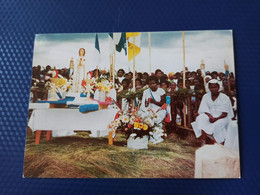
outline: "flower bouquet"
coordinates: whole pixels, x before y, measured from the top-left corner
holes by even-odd
[[[157,113],[150,109],[148,109],[146,113],[137,108],[136,107],[133,111],[129,112],[124,112],[124,114],[121,110],[116,117],[116,119],[109,124],[108,127],[112,132],[115,136],[118,131],[122,132],[126,135],[126,139],[128,140],[127,144],[129,148],[133,148],[137,149],[146,148],[148,147],[148,140],[152,141],[155,144],[160,142],[163,141],[162,136],[166,136],[166,135],[163,130],[161,124],[156,123],[158,117]],[[146,144],[142,144],[142,139],[143,139]],[[136,142],[133,141],[136,140]]]
[[[50,78],[51,82],[46,82],[45,86],[49,93],[49,97],[48,100],[53,101],[58,101],[56,100],[61,99],[65,98],[66,95],[69,90],[71,89],[72,83],[71,81],[66,81],[68,80],[62,77],[58,78],[59,77],[53,77],[55,78]]]

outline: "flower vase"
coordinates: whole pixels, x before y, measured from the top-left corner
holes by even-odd
[[[136,135],[135,134],[131,134],[128,139],[127,142],[127,148],[136,149],[148,149],[148,136],[146,135],[141,138],[139,137],[135,138]]]
[[[100,91],[99,94],[99,101],[104,102],[105,102],[106,94],[106,92],[104,91]]]

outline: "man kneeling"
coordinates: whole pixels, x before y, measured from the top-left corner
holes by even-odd
[[[204,95],[202,100],[198,111],[199,115],[196,119],[196,121],[192,123],[192,126],[195,134],[197,138],[201,136],[202,134],[202,130],[208,135],[212,135],[214,139],[217,143],[223,143],[225,140],[225,138],[227,127],[229,123],[233,117],[233,112],[231,102],[228,96],[224,94],[219,92],[220,87],[217,80],[213,79],[209,81],[209,88],[210,92]]]

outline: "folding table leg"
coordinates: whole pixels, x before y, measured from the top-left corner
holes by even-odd
[[[51,139],[51,135],[52,131],[47,131],[46,136],[46,140],[50,140]]]
[[[40,142],[41,130],[36,130],[35,144],[39,144]]]

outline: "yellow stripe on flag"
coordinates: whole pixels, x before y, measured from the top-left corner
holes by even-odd
[[[127,33],[126,34],[126,39],[130,38],[131,37],[140,35],[140,32],[129,32]]]
[[[129,42],[128,43],[128,61],[131,61],[134,57],[134,44],[133,44]],[[135,56],[136,56],[140,53],[141,49],[141,48],[135,45]]]

